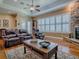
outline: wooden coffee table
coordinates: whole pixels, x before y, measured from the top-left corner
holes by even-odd
[[[26,53],[26,47],[30,48],[32,50],[37,53],[41,55],[43,59],[50,59],[55,53],[55,59],[57,59],[57,57],[58,45],[50,42],[51,43],[49,47],[48,48],[44,48],[40,47],[38,43],[36,43],[30,42],[33,40],[27,40],[23,41],[25,47],[24,48],[24,53]]]

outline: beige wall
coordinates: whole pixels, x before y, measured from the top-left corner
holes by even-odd
[[[31,32],[32,32],[32,21],[31,17],[20,14],[15,15],[5,14],[0,14],[1,25],[0,29],[1,28],[13,29],[17,28],[15,29],[25,29]],[[3,20],[6,19],[9,21],[9,27],[3,27]],[[29,22],[30,24],[31,25],[28,24]]]
[[[11,15],[7,14],[0,14],[1,26],[0,28],[15,28],[15,17]],[[9,21],[9,26],[7,27],[3,27],[3,21],[1,20],[5,19]]]

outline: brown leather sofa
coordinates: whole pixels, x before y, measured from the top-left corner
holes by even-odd
[[[3,36],[4,44],[5,47],[10,47],[15,45],[22,44],[22,41],[29,39],[32,39],[32,35],[27,33],[26,31],[19,29],[15,30],[7,29],[2,31],[3,33],[2,38]]]

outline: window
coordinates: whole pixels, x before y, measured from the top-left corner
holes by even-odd
[[[46,29],[45,27],[46,32],[49,32],[49,25],[46,25]]]
[[[62,26],[63,29],[63,32],[69,32],[69,24],[63,24],[63,28]]]
[[[45,18],[45,31],[48,32],[49,32],[49,25],[50,27],[49,23],[50,25],[49,21],[49,17],[47,18]]]
[[[63,22],[62,20],[62,32],[70,32],[70,24],[69,26],[70,18],[70,14],[66,14],[68,13],[62,15]]]
[[[61,19],[62,21],[61,16],[62,15],[58,15],[54,17],[56,17],[56,24],[61,24]]]
[[[41,30],[41,26],[39,25],[38,24],[38,29]]]
[[[61,24],[56,24],[56,32],[63,32],[61,31],[62,29],[61,28]]]
[[[55,16],[51,16],[53,17],[50,17],[50,32],[55,32]]]
[[[64,14],[62,15],[63,21],[63,23],[69,23],[70,19],[70,14]]]
[[[44,25],[42,25],[40,30],[42,31],[43,33],[45,29],[44,30]],[[42,29],[43,30],[41,30],[41,29]]]
[[[56,27],[56,32],[61,32],[62,28],[61,30],[61,24],[62,26],[61,22],[62,24],[61,20],[62,22],[61,15],[57,15],[56,18],[56,25],[55,23]]]
[[[64,32],[65,33],[70,31],[69,24],[70,18],[70,14],[66,13],[64,14],[52,16],[45,18],[43,18],[39,20],[37,20],[38,22],[38,29],[43,32]]]
[[[50,17],[50,24],[55,24],[55,17],[53,16],[54,17]]]
[[[45,18],[45,24],[47,24],[48,26],[49,22],[49,18]]]
[[[45,21],[44,20],[43,18],[41,21],[41,25],[43,25]]]
[[[41,20],[39,18],[37,22],[38,22],[38,26],[39,25],[41,24]]]
[[[41,32],[45,32],[45,20],[44,19],[40,19],[36,22],[38,22],[38,28]]]
[[[50,25],[50,32],[55,32],[55,25]]]

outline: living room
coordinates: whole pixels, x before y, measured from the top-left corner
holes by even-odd
[[[59,0],[52,0],[54,1],[49,0],[45,1],[46,0],[28,0],[30,1],[24,0],[0,0],[0,59],[79,59],[79,34],[79,17],[78,19],[79,11],[79,0]]]

